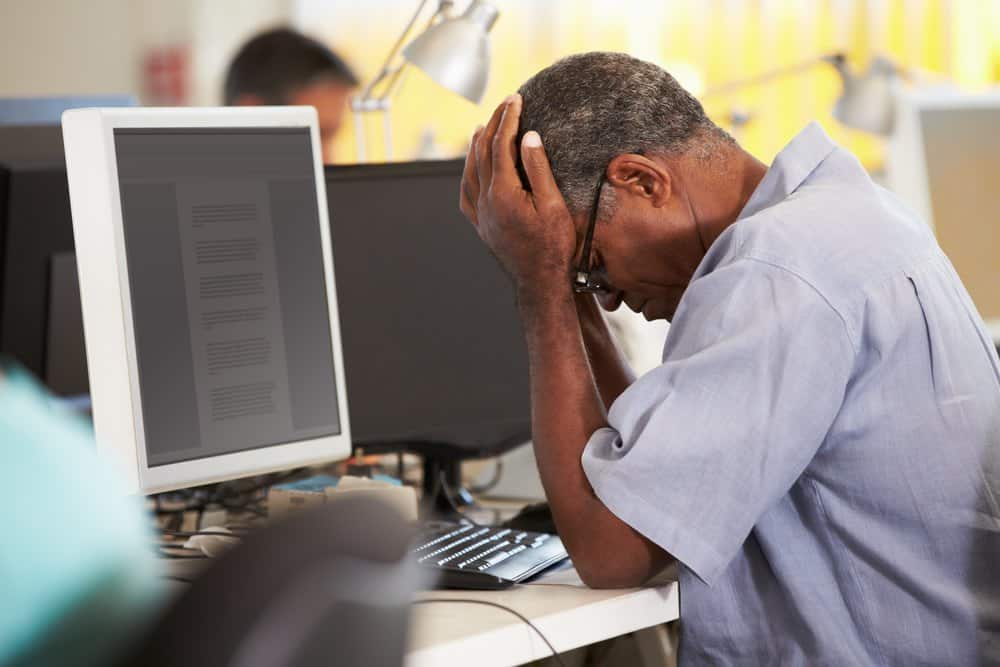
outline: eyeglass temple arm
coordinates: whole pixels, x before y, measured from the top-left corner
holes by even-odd
[[[603,172],[600,178],[598,184],[591,215],[591,220],[586,232],[580,261],[577,269],[575,282],[579,284],[583,284],[587,282],[587,275],[590,270],[590,258],[592,241],[596,225],[603,186],[605,179]]]

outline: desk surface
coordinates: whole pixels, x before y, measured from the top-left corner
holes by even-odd
[[[485,592],[465,591],[437,591],[421,594],[420,599],[436,602],[415,605],[406,666],[411,667],[469,664],[485,667],[503,667],[521,664],[550,656],[551,652],[536,632],[510,612],[484,605],[447,601],[454,599],[479,600],[496,603],[514,609],[531,620],[559,652],[565,651],[675,620],[679,613],[678,585],[671,577],[663,576],[652,586],[636,589],[596,590],[571,584],[544,583],[567,578],[543,579],[541,583],[522,585],[506,591]]]
[[[531,620],[560,653],[566,651],[676,620],[679,615],[678,585],[672,571],[667,571],[647,587],[632,589],[595,590],[581,585],[554,582],[575,579],[575,571],[570,569],[532,584],[519,585],[506,591],[432,591],[419,594],[417,599],[436,601],[414,605],[406,667],[439,667],[443,665],[475,665],[479,667],[505,667],[522,664],[550,656],[550,650],[534,630],[508,611],[485,605],[447,601],[456,599],[488,601],[513,609]],[[211,560],[166,561],[170,576],[193,580]],[[186,585],[176,584],[176,593],[186,590]]]

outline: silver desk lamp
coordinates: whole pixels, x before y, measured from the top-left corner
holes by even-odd
[[[421,0],[420,5],[393,47],[376,77],[351,104],[354,115],[358,162],[367,161],[364,118],[366,114],[382,114],[386,158],[391,159],[392,134],[390,116],[390,101],[397,88],[407,62],[420,68],[439,84],[474,103],[480,103],[486,88],[490,62],[490,45],[489,32],[499,16],[499,11],[485,0],[473,0],[464,13],[455,16],[453,0],[439,0],[437,9],[423,32],[402,50],[403,62],[396,65],[394,61],[429,0]]]
[[[848,67],[845,53],[831,53],[792,66],[776,69],[757,76],[723,85],[705,92],[702,99],[724,95],[771,82],[775,80],[802,73],[820,64],[828,64],[834,67],[841,79],[843,89],[834,106],[833,115],[840,122],[846,126],[873,134],[885,136],[891,133],[894,117],[894,90],[904,70],[886,58],[877,57],[872,60],[868,70],[862,74],[856,74]],[[743,123],[747,122],[750,118],[742,116]]]

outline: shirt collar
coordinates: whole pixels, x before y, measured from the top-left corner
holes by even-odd
[[[814,121],[801,130],[778,154],[763,178],[738,216],[738,220],[755,214],[782,201],[794,192],[826,157],[837,147],[820,125]]]

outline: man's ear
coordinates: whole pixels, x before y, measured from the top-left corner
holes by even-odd
[[[631,153],[619,155],[612,159],[607,168],[607,181],[617,188],[621,188],[637,197],[647,198],[654,207],[662,207],[669,199],[672,193],[672,179],[669,171],[661,164],[643,155]]]

